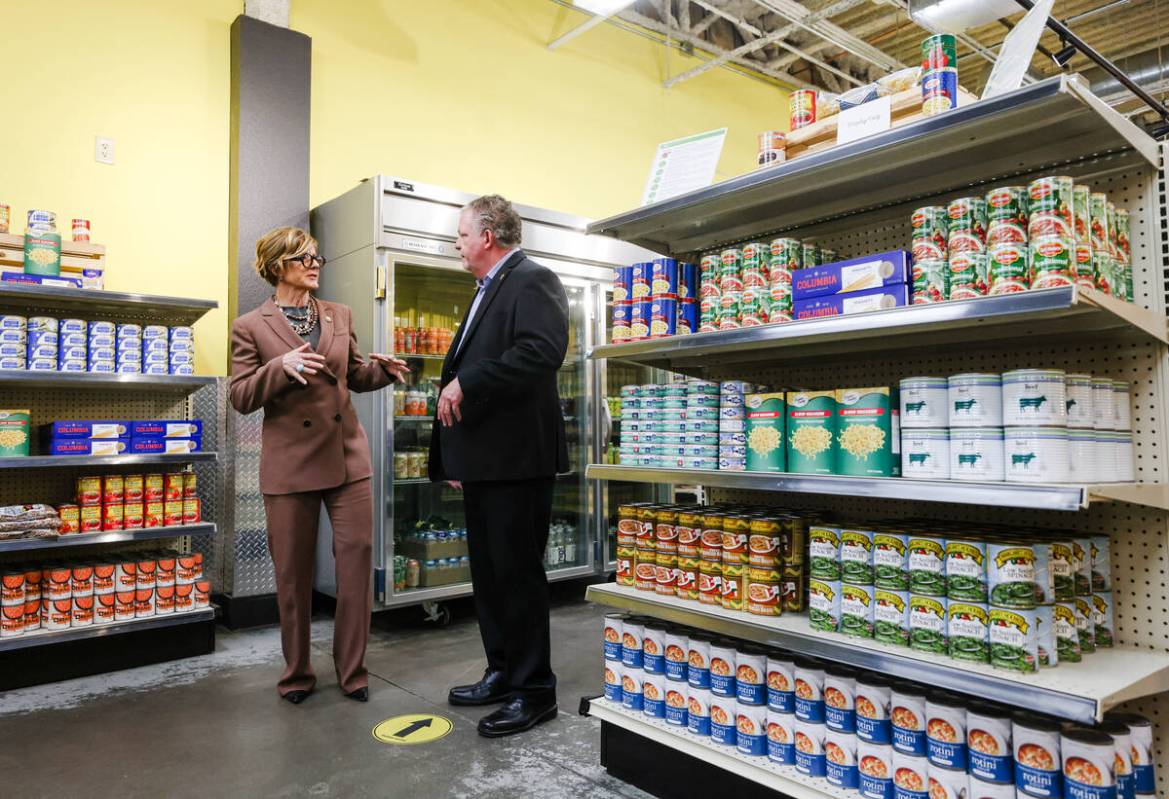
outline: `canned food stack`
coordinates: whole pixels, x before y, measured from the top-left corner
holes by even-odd
[[[27,369],[28,329],[28,321],[27,317],[11,314],[0,315],[0,369]]]
[[[684,335],[698,332],[700,324],[699,287],[698,265],[684,262],[678,265],[679,272],[678,297],[677,334]]]
[[[719,330],[737,329],[742,326],[740,310],[744,285],[742,270],[742,249],[730,248],[719,253],[719,301],[718,326]]]
[[[1027,187],[1007,186],[993,189],[986,195],[988,215],[988,294],[997,295],[1027,291],[1031,286],[1030,253],[1028,247],[1029,203]]]
[[[1097,288],[1107,294],[1132,301],[1132,274],[1129,226],[1129,215],[1126,209],[1120,209],[1103,193],[1093,193],[1089,197],[1089,218],[1093,277]]]
[[[184,555],[171,550],[104,553],[94,559],[7,565],[2,572],[0,637],[10,638],[33,634],[43,634],[75,628],[108,625],[151,616],[187,612],[209,607],[210,583],[203,575],[203,557],[200,552]]]
[[[912,234],[911,249],[913,261],[913,304],[932,304],[950,299],[950,275],[947,257],[949,224],[948,209],[942,206],[927,206],[914,210],[911,219]]]
[[[172,326],[167,329],[168,353],[168,373],[174,375],[194,375],[194,353],[193,330],[188,326]]]
[[[794,131],[815,123],[817,119],[817,94],[816,90],[803,89],[792,92],[789,96],[789,130]]]
[[[131,374],[143,373],[157,375],[194,373],[192,328],[184,326],[169,328],[159,325],[142,326],[137,324],[72,318],[59,319],[45,316],[26,317],[15,315],[1,315],[0,320],[0,369],[108,374],[116,373]]]
[[[52,371],[57,369],[60,355],[60,339],[57,320],[49,317],[30,317],[28,321],[28,327],[26,368],[35,371]]]
[[[681,412],[681,468],[714,470],[719,468],[720,445],[722,440],[720,429],[720,385],[716,383],[690,378],[685,383],[685,405]]]
[[[71,373],[84,372],[88,371],[89,357],[89,325],[84,319],[61,319],[57,322],[59,349],[57,371]],[[50,319],[46,317],[43,323],[47,329],[50,325]]]
[[[746,443],[744,397],[755,390],[754,385],[741,381],[725,381],[720,384],[719,405],[719,434],[718,469],[726,471],[746,471]]]
[[[770,247],[762,242],[752,242],[743,245],[741,274],[743,286],[740,301],[740,322],[742,327],[754,327],[769,323],[771,299],[770,290]]]
[[[976,531],[945,523],[908,521],[897,525],[863,525],[812,524],[809,529],[809,625],[814,630],[839,633],[1011,671],[1034,672],[1040,668],[1081,661],[1082,654],[1113,643],[1110,542],[1107,536],[1055,539],[1020,533],[1015,528],[980,528]]]
[[[197,488],[197,476],[191,471],[166,474],[85,476],[78,479],[74,502],[58,506],[62,535],[120,531],[195,524],[201,521],[201,504]]]
[[[803,247],[801,241],[791,238],[780,238],[772,241],[769,246],[770,257],[769,264],[769,323],[785,323],[793,320],[793,291],[792,287],[793,273],[802,267]]]
[[[653,262],[640,262],[632,265],[630,273],[630,282],[629,295],[630,299],[629,316],[630,335],[628,340],[635,341],[649,339],[652,313],[651,281],[653,266]]]
[[[958,64],[956,52],[956,38],[950,34],[937,34],[924,39],[921,47],[922,57],[921,82],[922,100],[922,115],[928,117],[940,114],[957,107],[958,85]]]
[[[142,373],[143,353],[143,329],[141,325],[130,323],[120,323],[116,325],[115,340],[115,369],[118,374],[138,374]]]
[[[910,478],[1051,483],[1081,483],[1132,482],[1135,478],[1131,424],[1130,383],[1052,369],[1022,369],[1000,374],[973,373],[941,377],[914,377],[901,380],[902,473]]]
[[[671,258],[657,258],[651,264],[650,284],[651,298],[649,338],[662,338],[675,335],[677,331],[679,284],[679,275],[678,262]]]
[[[984,197],[966,197],[951,201],[947,208],[947,255],[950,278],[950,299],[959,300],[988,295],[987,203]]]
[[[699,325],[698,332],[713,332],[719,329],[719,321],[721,310],[720,256],[716,254],[708,254],[702,256],[699,263],[699,288],[698,292],[699,304]]]
[[[105,321],[88,321],[87,326],[87,350],[86,371],[92,373],[111,374],[115,372],[116,362],[116,327],[113,322]]]

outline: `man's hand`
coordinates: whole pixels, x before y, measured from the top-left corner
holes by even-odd
[[[392,356],[378,353],[370,353],[369,358],[382,366],[384,370],[395,378],[397,382],[404,383],[406,376],[411,372],[406,362]]]
[[[441,392],[437,405],[437,416],[444,427],[451,427],[456,420],[461,422],[461,412],[460,407],[463,400],[463,393],[458,378],[454,378]]]

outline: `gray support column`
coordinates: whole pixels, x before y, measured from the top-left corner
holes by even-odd
[[[287,224],[308,228],[310,104],[311,82],[311,39],[300,33],[243,15],[234,20],[231,30],[230,252],[232,257],[229,308],[230,319],[257,307],[272,291],[251,269],[256,239],[270,228]]]

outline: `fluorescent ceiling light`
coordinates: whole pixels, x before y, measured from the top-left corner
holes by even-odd
[[[910,0],[910,16],[919,25],[932,31],[957,34],[1025,10],[1014,0]]]
[[[597,15],[608,17],[613,15],[632,5],[635,0],[574,0],[574,6]]]

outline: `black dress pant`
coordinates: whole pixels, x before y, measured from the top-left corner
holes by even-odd
[[[543,562],[551,520],[554,478],[532,480],[476,482],[464,483],[463,489],[472,582],[480,629],[489,668],[503,672],[511,688],[517,693],[535,696],[554,695],[556,680],[551,668],[549,618],[549,592]]]

